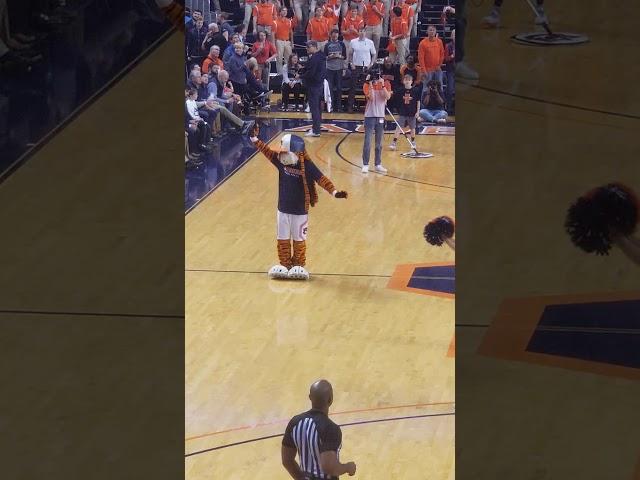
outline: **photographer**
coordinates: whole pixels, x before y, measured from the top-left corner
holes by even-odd
[[[445,124],[448,115],[444,109],[444,101],[440,92],[442,88],[438,81],[432,80],[427,83],[427,89],[423,96],[422,102],[426,108],[419,111],[419,116],[423,121],[437,123]]]
[[[318,43],[313,40],[307,42],[307,50],[309,57],[302,76],[304,85],[307,90],[307,96],[311,115],[313,122],[313,127],[311,131],[307,132],[306,136],[320,137],[322,116],[321,103],[324,91],[324,82],[326,75],[326,57],[322,51],[318,51]]]
[[[375,131],[375,170],[379,173],[386,173],[387,169],[383,167],[381,163],[382,145],[385,123],[385,111],[387,102],[391,97],[392,92],[390,84],[381,77],[379,70],[373,68],[367,77],[363,89],[367,101],[364,120],[365,136],[363,150],[363,160],[362,173],[368,173],[369,169],[369,161],[371,141],[371,136]]]

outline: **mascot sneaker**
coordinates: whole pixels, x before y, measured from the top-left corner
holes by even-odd
[[[295,266],[290,269],[288,273],[288,278],[290,279],[303,280],[308,280],[309,278],[309,274],[304,267],[300,266]]]
[[[289,272],[287,268],[279,264],[272,266],[268,272],[268,274],[269,278],[274,279],[284,279],[289,278]]]

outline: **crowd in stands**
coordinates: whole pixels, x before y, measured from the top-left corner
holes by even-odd
[[[417,120],[442,124],[455,112],[455,30],[441,0],[244,0],[240,3],[222,2],[231,12],[222,12],[219,1],[187,1],[185,18],[186,52],[185,126],[191,152],[206,149],[207,143],[228,131],[241,130],[248,125],[242,119],[259,109],[270,108],[270,97],[274,91],[281,94],[280,110],[288,111],[310,111],[306,101],[307,90],[302,80],[307,56],[304,42],[313,40],[326,57],[325,107],[334,112],[362,110],[358,101],[367,73],[379,62],[382,77],[392,85],[394,94],[388,105],[396,113],[404,100],[400,93],[405,75],[411,76],[414,85],[421,85],[421,103]],[[420,13],[424,8],[437,9],[437,20],[432,21],[425,30],[420,21]]]

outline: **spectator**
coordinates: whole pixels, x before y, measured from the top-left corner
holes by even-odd
[[[198,70],[193,69],[190,73],[189,78],[187,82],[187,88],[191,89],[195,89],[199,94],[198,90],[200,89],[202,83],[201,72]]]
[[[418,0],[398,0],[396,5],[400,8],[402,13],[401,15],[404,21],[406,21],[411,38],[412,37],[417,35],[417,13],[418,4]],[[404,43],[406,43],[406,50],[408,50],[408,40]]]
[[[329,32],[334,28],[337,28],[340,14],[340,8],[337,4],[337,0],[328,0],[326,3],[325,0],[318,0],[318,6],[323,9],[323,16],[327,19],[327,23]]]
[[[227,40],[236,32],[233,26],[230,22],[228,18],[229,14],[225,12],[221,12],[218,16],[219,16],[220,26],[220,30],[221,28],[223,34]],[[225,51],[222,47],[220,51]]]
[[[187,91],[187,97],[185,102],[186,120],[187,125],[194,131],[197,131],[198,145],[201,150],[207,150],[208,143],[210,142],[212,131],[210,125],[200,114],[199,108],[205,105],[205,102],[201,102],[197,101],[198,92],[194,88],[189,88]]]
[[[376,51],[378,51],[380,39],[383,33],[382,27],[382,23],[384,16],[384,5],[378,2],[378,0],[370,0],[370,3],[364,5],[363,10],[363,16],[366,26],[365,32],[368,39],[372,40]]]
[[[413,77],[408,74],[403,77],[403,88],[399,90],[397,97],[398,99],[398,111],[399,115],[398,122],[401,127],[396,127],[394,134],[393,140],[390,146],[390,150],[396,150],[397,146],[397,141],[398,135],[402,133],[400,128],[410,127],[411,142],[415,144],[416,126],[416,118],[418,115],[418,104],[420,100],[422,89],[422,85],[413,85]]]
[[[198,100],[205,99],[207,99],[209,96],[208,86],[209,82],[209,75],[205,73],[204,73],[202,74],[201,75],[201,79],[200,84],[198,90]]]
[[[368,68],[373,65],[376,59],[376,49],[373,41],[365,37],[366,27],[361,27],[359,31],[356,39],[351,40],[351,56],[349,59],[349,64],[352,70],[360,68]]]
[[[252,49],[252,55],[256,60],[260,69],[260,77],[262,82],[268,90],[269,84],[271,61],[275,59],[276,55],[276,48],[271,42],[267,40],[267,35],[265,31],[260,31],[256,42],[254,42]]]
[[[375,133],[375,170],[379,173],[387,173],[387,169],[381,164],[382,144],[384,133],[386,109],[386,103],[391,97],[392,93],[390,83],[381,78],[377,79],[371,79],[367,75],[367,80],[364,85],[364,93],[367,100],[364,122],[365,136],[363,150],[363,160],[362,173],[368,173],[371,142],[371,136]]]
[[[415,64],[415,59],[413,55],[407,56],[406,64],[400,66],[400,74],[402,79],[406,73],[412,76],[414,85],[416,85],[422,81],[422,72],[419,65]]]
[[[294,111],[302,111],[304,107],[304,98],[306,95],[305,89],[302,82],[300,72],[302,66],[299,62],[297,54],[293,53],[289,58],[287,66],[282,73],[283,77],[282,88],[282,100],[281,111],[288,111],[290,96],[292,93],[294,97]]]
[[[379,4],[380,3],[383,9],[383,14],[382,29],[381,36],[386,36],[389,31],[389,23],[391,10],[392,2],[391,0],[379,0]]]
[[[226,64],[229,58],[234,54],[235,50],[235,44],[239,42],[241,43],[239,39],[239,35],[235,32],[232,36],[230,41],[227,47],[223,52],[223,64]]]
[[[195,28],[197,22],[201,20],[204,21],[203,13],[202,10],[198,9],[193,9],[192,12],[190,20],[187,20],[186,24],[185,25],[185,29],[187,33],[192,29]]]
[[[231,80],[235,92],[242,96],[245,92],[247,87],[247,77],[250,73],[245,63],[246,59],[244,53],[244,45],[238,41],[234,46],[234,52],[224,63],[224,68],[228,71],[230,82]]]
[[[332,99],[333,111],[339,113],[342,109],[342,79],[344,67],[344,63],[346,56],[346,49],[343,43],[339,41],[339,30],[336,28],[331,31],[331,37],[325,46],[324,50],[327,60],[326,64],[327,76]]]
[[[244,44],[246,43],[247,27],[242,24],[235,26],[235,33],[237,33],[238,37],[238,41],[239,41]]]
[[[402,11],[399,6],[394,7],[392,12],[393,18],[391,21],[391,34],[389,38],[391,45],[386,48],[391,52],[390,46],[394,46],[395,52],[389,54],[394,63],[405,64],[406,48],[406,42],[405,40],[409,38],[409,31],[407,23],[402,17]]]
[[[306,89],[309,106],[313,122],[312,130],[308,131],[306,136],[320,137],[322,116],[321,104],[320,104],[323,94],[324,86],[324,82],[326,75],[326,58],[323,52],[318,50],[318,43],[312,40],[307,42],[307,51],[309,56],[303,76],[303,81]]]
[[[306,31],[308,24],[310,9],[308,0],[293,0],[293,5],[294,15],[296,19],[296,23],[301,30],[299,31]],[[312,3],[313,9],[311,10],[315,11],[315,0],[313,0]]]
[[[362,85],[362,80],[365,70],[372,66],[376,57],[376,51],[372,40],[365,37],[365,27],[360,27],[358,38],[351,40],[351,58],[349,58],[349,66],[351,70],[351,87],[349,90],[347,108],[347,113],[352,113],[355,101],[355,92],[358,86]]]
[[[187,60],[196,62],[200,65],[207,53],[202,50],[203,43],[208,31],[208,27],[204,26],[203,19],[198,19],[190,30],[188,30],[186,36]]]
[[[364,0],[346,0],[346,3],[350,3],[350,8],[356,7],[358,11],[358,15],[362,16],[363,11],[364,7]],[[344,14],[343,12],[343,16],[344,18]]]
[[[219,28],[216,23],[210,23],[206,34],[201,46],[201,50],[205,52],[209,52],[212,45],[213,45],[212,40],[214,35],[218,32]]]
[[[259,3],[253,5],[253,29],[254,33],[267,32],[269,35],[272,31],[273,23],[277,16],[277,11],[275,5],[269,0],[259,0]]]
[[[455,28],[451,32],[451,41],[446,45],[444,62],[445,64],[446,86],[446,110],[451,115],[455,115],[454,110],[455,80]]]
[[[293,31],[296,21],[294,16],[294,19],[287,18],[288,11],[286,7],[281,7],[278,18],[275,19],[273,29],[275,39],[277,55],[276,60],[276,66],[278,74],[283,74],[283,61],[286,66],[292,53],[293,39]]]
[[[209,52],[212,45],[218,45],[220,53],[224,51],[228,45],[228,34],[220,31],[218,24],[213,23],[209,25],[209,27],[206,38],[203,42],[203,50]]]
[[[441,95],[441,85],[435,80],[428,81],[426,93],[424,92],[422,101],[425,107],[425,108],[419,111],[419,117],[426,122],[446,123],[447,113],[444,109],[444,101]]]
[[[309,45],[309,41],[315,41],[318,50],[323,51],[326,43],[329,37],[329,27],[328,20],[323,15],[323,10],[320,6],[315,9],[315,16],[308,22],[307,29],[307,37]]]
[[[214,44],[210,49],[209,54],[203,62],[201,69],[202,73],[209,73],[210,69],[213,65],[218,65],[219,68],[223,68],[223,63],[220,57],[220,47]]]
[[[248,88],[249,92],[253,95],[257,95],[271,93],[267,88],[261,81],[262,71],[258,65],[257,60],[253,57],[246,59],[245,64],[249,73],[247,75]]]
[[[426,91],[428,82],[435,79],[441,86],[443,77],[441,66],[444,60],[445,52],[444,46],[442,40],[437,35],[435,25],[429,25],[427,29],[427,37],[420,42],[418,49],[418,60],[424,76],[423,77],[424,90]]]
[[[392,88],[392,92],[398,92],[402,86],[400,71],[400,67],[392,62],[391,58],[388,55],[384,60],[381,69],[381,74],[382,78],[389,82]],[[393,94],[391,99],[387,102],[390,109],[395,110],[395,107],[398,102],[397,95]]]
[[[215,84],[217,89],[216,96],[219,102],[226,104],[229,109],[236,115],[240,113],[242,105],[242,98],[234,92],[233,86],[229,79],[228,71],[220,70],[217,75]]]
[[[358,13],[358,4],[352,3],[350,8],[349,15],[344,18],[342,22],[342,31],[343,39],[346,49],[346,57],[348,60],[351,56],[351,40],[358,38],[358,32],[364,25],[364,20]]]
[[[243,25],[245,29],[248,29],[249,24],[252,18],[252,14],[254,14],[254,5],[255,1],[253,0],[244,0],[244,16]],[[254,33],[255,31],[255,25],[254,26]],[[254,22],[255,23],[255,19]]]

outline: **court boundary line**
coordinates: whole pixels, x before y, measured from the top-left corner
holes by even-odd
[[[79,312],[65,311],[43,310],[31,310],[9,309],[0,309],[0,314],[33,315],[66,316],[86,316],[109,317],[138,318],[180,319],[184,319],[186,315],[164,314],[144,314],[108,312]]]
[[[446,405],[454,405],[455,401],[448,401],[444,402],[437,402],[403,405],[395,405],[376,407],[372,407],[341,411],[333,412],[330,414],[333,416],[344,415],[356,413],[370,412],[386,410],[396,410],[410,408],[422,408]],[[253,429],[261,427],[287,423],[290,419],[279,419],[268,422],[263,422],[252,425],[245,425],[217,431],[200,434],[185,438],[185,442],[196,440],[221,434],[244,430]]]
[[[215,191],[236,173],[260,152],[257,148],[254,152],[250,155],[224,178],[200,199],[196,202],[189,208],[185,212],[185,217],[199,205]],[[280,130],[270,137],[266,144],[269,144],[278,136],[285,130]],[[258,119],[256,117],[256,122]]]
[[[7,167],[4,171],[0,173],[0,186],[12,175],[23,166],[37,153],[59,134],[64,130],[85,111],[95,103],[110,90],[116,86],[119,82],[137,66],[145,60],[178,30],[172,25],[170,28],[150,45],[96,92],[78,106],[58,125],[45,135]]]
[[[436,187],[448,190],[455,191],[456,187],[454,186],[443,185],[425,182],[418,180],[395,176],[388,174],[380,174],[382,177],[391,178],[411,183],[415,183],[430,186]],[[344,137],[336,144],[335,149],[336,154],[345,162],[357,168],[361,168],[361,166],[357,165],[349,160],[341,154],[340,149],[341,144],[354,132],[349,132],[344,134]],[[455,154],[454,156],[454,163],[455,161]]]
[[[375,419],[339,424],[340,428],[341,427],[387,422],[394,421],[434,417],[451,416],[455,416],[455,412],[447,412],[445,413],[429,414],[409,416]],[[274,438],[283,437],[285,433],[275,434],[241,441],[201,450],[185,454],[185,458],[222,449],[232,447]]]
[[[185,272],[218,273],[236,273],[257,274],[264,275],[267,273],[263,271],[237,270],[199,269],[185,269]],[[313,276],[335,276],[358,277],[367,277],[386,278],[390,278],[392,275],[365,274],[332,273],[313,273]]]
[[[477,85],[471,85],[471,87],[479,90],[517,98],[529,101],[551,105],[566,108],[583,111],[636,120],[640,120],[640,116],[638,115],[629,114],[598,109],[565,103],[514,93],[509,92],[489,87]]]

